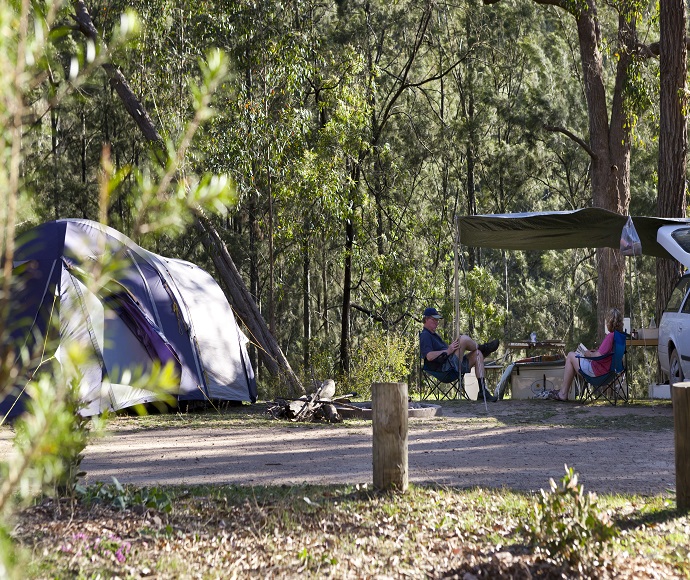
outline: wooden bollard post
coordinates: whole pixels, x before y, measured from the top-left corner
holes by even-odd
[[[672,392],[674,423],[675,457],[677,511],[685,513],[690,511],[690,382],[673,383]]]
[[[375,488],[379,490],[395,490],[403,492],[408,489],[408,388],[406,383],[372,383],[372,390],[373,456],[373,483]]]

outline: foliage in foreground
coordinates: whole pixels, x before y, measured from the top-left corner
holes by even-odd
[[[59,42],[68,33],[60,24],[63,11],[71,9],[68,3],[57,0],[45,3],[0,4],[0,48],[4,57],[0,65],[5,82],[0,93],[0,155],[6,162],[0,166],[0,226],[0,252],[4,263],[0,284],[0,401],[11,393],[26,393],[31,401],[24,414],[15,424],[16,436],[12,453],[0,462],[0,579],[22,575],[5,523],[17,502],[28,501],[38,493],[74,494],[83,450],[89,438],[89,424],[78,416],[85,355],[77,346],[62,346],[57,356],[52,330],[57,311],[51,312],[43,337],[35,323],[22,339],[13,338],[12,299],[14,240],[19,223],[28,224],[37,216],[20,201],[32,199],[26,166],[33,144],[22,123],[42,107],[53,114],[83,87],[89,84],[109,57],[106,47],[73,29],[75,42],[66,49]],[[198,212],[215,211],[225,214],[236,201],[234,188],[227,175],[195,174],[184,165],[193,136],[213,112],[210,106],[212,95],[227,75],[227,59],[221,51],[209,50],[206,60],[198,61],[199,82],[190,87],[190,119],[180,125],[185,129],[178,141],[166,140],[167,157],[163,166],[141,159],[137,166],[115,168],[111,161],[109,144],[103,145],[100,167],[98,205],[100,222],[106,224],[110,199],[126,177],[134,178],[136,218],[131,231],[141,234],[163,230],[168,234],[180,232]],[[134,387],[138,380],[150,391],[163,394],[175,383],[169,369],[155,368],[145,376],[128,377]],[[117,268],[117,261],[104,256],[89,275],[88,288],[95,296]],[[135,14],[124,14],[111,36],[111,49],[125,45],[138,28]],[[50,95],[36,96],[36,80],[51,72]]]
[[[556,578],[584,576],[566,562],[530,548],[530,540],[521,523],[530,520],[535,496],[504,491],[470,490],[412,486],[406,495],[384,495],[359,486],[313,486],[283,487],[198,486],[189,488],[139,488],[114,484],[91,486],[75,505],[48,500],[21,513],[16,532],[30,578],[94,578],[98,577],[221,578],[262,576],[288,578],[362,578],[367,577],[462,578],[468,573],[478,577],[505,578]],[[690,519],[675,515],[673,504],[660,498],[601,496],[600,505],[610,516],[619,537],[611,539],[611,557],[588,570],[587,577],[612,578],[689,577],[687,533]]]
[[[566,472],[559,487],[552,478],[550,482],[550,491],[541,490],[533,509],[533,517],[525,527],[533,547],[550,557],[574,567],[580,571],[589,574],[607,559],[610,546],[609,542],[618,532],[611,522],[608,514],[597,509],[597,495],[591,492],[585,494],[583,485],[578,483],[578,476],[573,469],[566,466]]]

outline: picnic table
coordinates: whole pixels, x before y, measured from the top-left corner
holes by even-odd
[[[522,350],[526,351],[528,353],[534,350],[539,350],[554,351],[561,354],[564,354],[565,346],[565,342],[562,340],[546,340],[534,341],[527,340],[523,341],[512,341],[507,344],[507,349],[515,351]]]

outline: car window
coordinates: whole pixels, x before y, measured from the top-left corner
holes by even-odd
[[[671,234],[672,237],[681,248],[686,252],[690,253],[690,228],[683,228],[675,231]]]
[[[690,313],[690,299],[686,299],[686,300],[681,311],[683,313]]]
[[[676,312],[679,310],[684,298],[689,285],[690,285],[690,277],[682,277],[674,289],[668,301],[665,311]]]

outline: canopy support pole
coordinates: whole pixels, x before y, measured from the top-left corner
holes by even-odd
[[[459,295],[459,269],[460,229],[458,216],[456,214],[455,219],[455,229],[454,258],[454,276],[455,298],[455,339],[460,339],[460,318]],[[462,361],[461,357],[463,353],[458,354],[459,362],[458,378],[460,386],[464,389],[462,377]],[[486,389],[482,388],[480,383],[480,389],[483,395],[485,408],[488,415],[488,407],[486,399]]]

